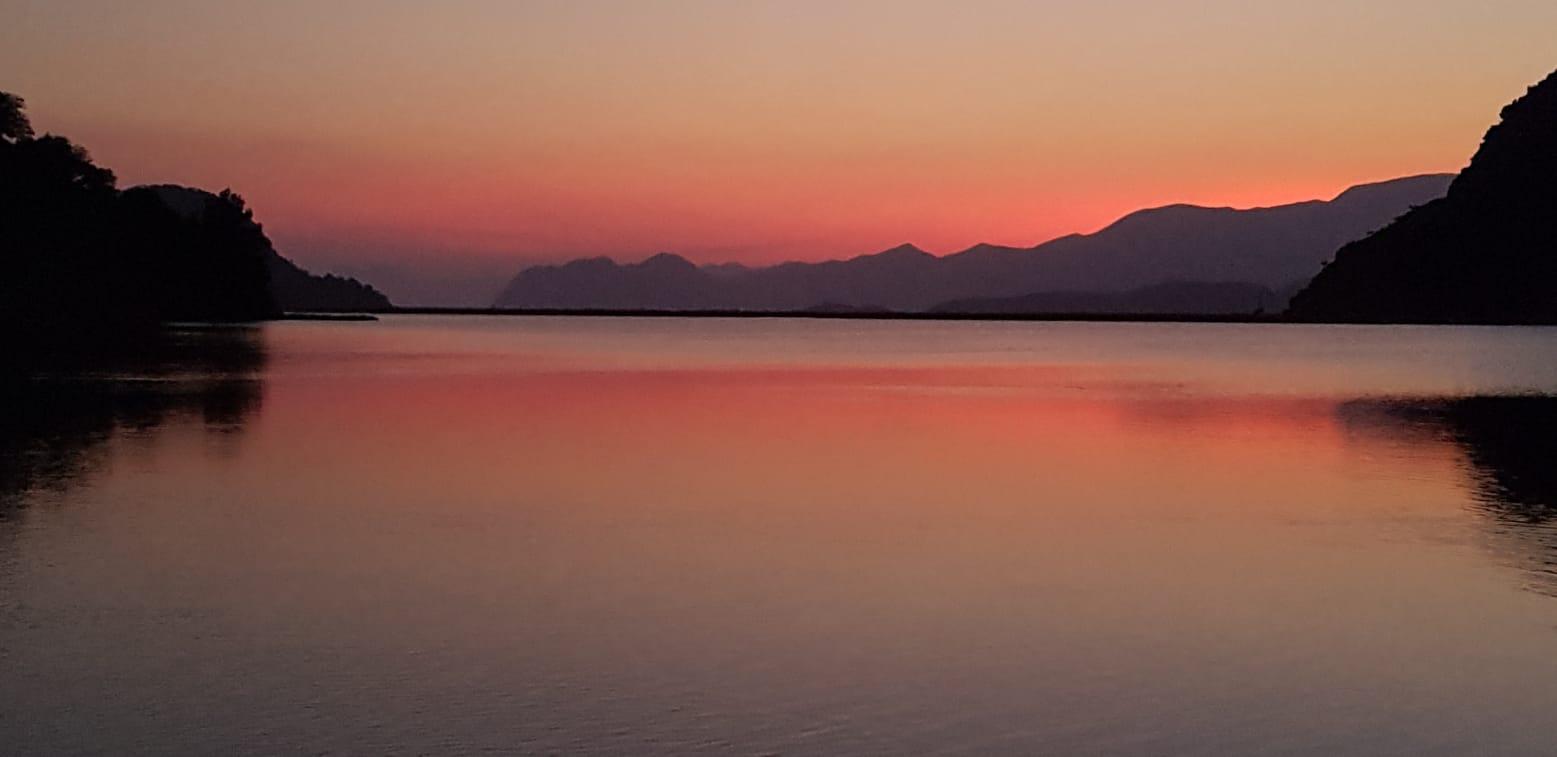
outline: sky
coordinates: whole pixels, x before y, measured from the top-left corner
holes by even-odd
[[[364,276],[404,304],[486,304],[508,277],[526,265],[601,254],[629,262],[668,250],[700,262],[765,263],[847,257],[910,242],[942,254],[983,242],[1029,246],[1066,233],[1093,231],[1135,209],[1179,202],[1246,207],[1331,197],[1352,184],[1463,167],[1501,107],[1557,66],[1557,4],[1548,0],[1087,0],[804,0],[770,1],[277,0],[233,5],[202,0],[0,0],[0,88],[26,97],[35,128],[69,136],[118,173],[122,184],[179,183],[243,193],[282,252],[310,268]]]

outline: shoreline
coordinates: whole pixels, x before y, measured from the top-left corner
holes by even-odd
[[[524,308],[504,308],[408,306],[381,310],[316,311],[305,313],[287,313],[269,321],[315,321],[370,322],[380,320],[381,316],[406,315],[673,319],[799,319],[822,320],[1047,322],[1150,323],[1180,323],[1284,325],[1427,326],[1554,327],[1557,323],[1538,321],[1516,322],[1438,321],[1327,321],[1289,318],[1282,314],[1167,314],[1111,313],[956,313],[877,311],[770,311],[710,309],[693,310]]]
[[[410,307],[396,307],[379,314],[388,315],[439,315],[537,317],[649,318],[790,319],[841,320],[992,321],[1048,321],[1234,323],[1295,323],[1279,316],[1263,315],[1071,313],[948,313],[881,311],[770,311],[710,309],[704,310],[594,309],[535,308]]]

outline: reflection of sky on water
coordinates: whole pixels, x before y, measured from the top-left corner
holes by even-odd
[[[1551,740],[1541,708],[1553,692],[1550,518],[1552,399],[1478,395],[1543,387],[1553,357],[1529,331],[1410,331],[1396,350],[1374,332],[1237,329],[1195,355],[1196,330],[947,324],[677,323],[392,319],[380,324],[290,324],[192,336],[152,361],[7,386],[7,406],[21,409],[0,439],[0,663],[12,673],[0,690],[0,737],[45,752],[156,745],[174,751],[327,751],[347,745],[428,751],[529,746],[534,751],[632,751],[650,737],[667,752],[721,743],[778,751],[1071,751],[1111,743],[1121,752],[1241,752],[1283,737],[1300,753],[1335,748],[1451,753],[1489,744],[1514,753]],[[1314,362],[1265,394],[1261,378],[1308,355]],[[1330,371],[1346,354],[1377,349],[1358,371]]]

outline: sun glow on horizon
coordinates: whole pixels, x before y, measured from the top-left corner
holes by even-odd
[[[1023,246],[1099,228],[1136,209],[1176,203],[1245,207],[1330,198],[1350,185],[1461,168],[1499,107],[1552,68],[1547,30],[1557,26],[1557,5],[1529,0],[1502,0],[1470,9],[1447,2],[1241,4],[1225,0],[1025,3],[985,0],[961,8],[938,2],[748,3],[488,3],[275,2],[240,11],[166,0],[134,4],[0,0],[9,25],[0,31],[0,86],[27,97],[36,125],[84,144],[126,184],[176,182],[242,192],[288,255],[334,268],[508,266],[601,254],[627,261],[668,250],[700,262],[768,263],[853,256],[908,242],[940,254],[983,243]]]

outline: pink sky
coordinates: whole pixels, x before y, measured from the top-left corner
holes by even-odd
[[[165,181],[236,190],[247,197],[283,251],[308,266],[375,276],[400,300],[484,300],[522,265],[601,253],[629,261],[666,249],[700,261],[762,263],[860,254],[907,242],[945,253],[984,241],[1027,246],[1072,231],[1091,231],[1134,209],[1174,202],[1253,206],[1332,196],[1351,184],[1462,167],[1500,107],[1557,65],[1550,43],[1557,5],[1544,0],[1332,2],[1014,2],[507,2],[266,2],[233,9],[213,3],[0,0],[0,87],[27,97],[36,125],[83,142],[127,184]]]

